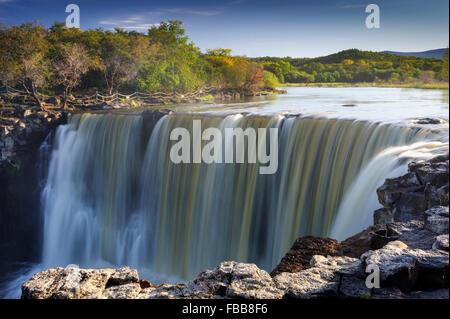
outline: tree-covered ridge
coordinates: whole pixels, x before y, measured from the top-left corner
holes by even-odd
[[[270,57],[252,58],[251,61],[262,64],[265,70],[274,73],[280,82],[299,83],[330,82],[342,82],[346,83],[365,82],[376,82],[399,83],[419,82],[423,83],[438,82],[448,82],[448,51],[447,49],[446,59],[429,59],[406,56],[401,56],[384,53],[366,51],[362,51],[355,49],[350,49],[326,56],[314,58],[294,58],[288,57],[284,58]]]
[[[100,29],[83,31],[75,28],[67,28],[59,22],[47,29],[30,23],[19,26],[0,27],[0,85],[7,84],[11,87],[18,87],[33,96],[40,105],[39,97],[35,93],[37,88],[66,96],[70,95],[73,90],[97,90],[111,93],[123,90],[149,92],[189,92],[203,87],[234,88],[250,93],[271,82],[264,81],[265,75],[262,66],[243,57],[231,55],[230,50],[220,49],[202,53],[187,37],[180,21],[168,21],[153,27],[145,34],[117,29],[111,32]]]

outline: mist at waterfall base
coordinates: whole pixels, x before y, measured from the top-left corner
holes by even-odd
[[[327,236],[341,240],[360,231],[372,223],[372,212],[379,207],[376,190],[386,178],[403,175],[410,160],[430,158],[435,152],[448,150],[448,136],[442,140],[441,131],[383,122],[328,118],[316,116],[293,116],[277,113],[271,115],[203,113],[177,113],[164,116],[153,125],[149,137],[144,134],[144,120],[140,113],[120,114],[76,114],[42,144],[40,157],[41,165],[46,167],[42,182],[41,203],[44,220],[42,262],[13,274],[4,290],[6,297],[20,297],[20,286],[33,273],[51,267],[75,264],[85,268],[114,267],[125,265],[137,268],[141,277],[154,283],[183,281],[191,279],[202,270],[214,267],[223,260],[252,262],[269,271],[277,264],[296,238],[306,235]],[[273,175],[260,175],[258,164],[175,164],[170,161],[170,131],[179,126],[191,131],[193,119],[201,119],[203,128],[278,128],[279,170]],[[233,145],[224,143],[224,153],[230,151]]]

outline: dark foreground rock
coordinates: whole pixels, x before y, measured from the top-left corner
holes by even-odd
[[[310,236],[306,236],[297,239],[290,250],[282,259],[280,263],[270,274],[273,277],[283,272],[295,273],[305,269],[310,268],[310,261],[314,255],[328,255],[335,256],[340,254],[341,245],[334,239]]]

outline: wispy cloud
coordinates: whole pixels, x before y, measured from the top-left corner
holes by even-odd
[[[234,0],[229,3],[233,5],[241,4],[247,2],[247,0]]]
[[[222,12],[218,10],[201,10],[185,8],[166,8],[164,9],[158,9],[161,11],[169,13],[180,14],[200,15],[203,16],[213,16],[221,14]]]
[[[367,6],[364,4],[339,4],[338,3],[337,8],[342,9],[351,9],[360,8],[364,8]]]
[[[0,4],[1,3],[13,2],[13,0],[0,0]]]
[[[135,30],[140,31],[147,30],[154,26],[158,26],[160,23],[148,23],[148,15],[131,15],[121,19],[110,19],[98,21],[100,25],[105,26],[110,29],[119,28],[129,30]]]

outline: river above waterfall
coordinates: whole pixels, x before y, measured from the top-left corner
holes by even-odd
[[[288,94],[258,97],[236,101],[163,106],[176,112],[163,117],[154,123],[145,123],[141,108],[77,114],[70,117],[68,124],[60,126],[43,145],[41,156],[48,172],[42,182],[40,212],[43,217],[42,261],[10,280],[2,295],[20,296],[20,285],[31,273],[44,268],[74,264],[87,268],[127,265],[138,268],[151,282],[188,280],[203,269],[213,267],[223,260],[253,262],[269,271],[276,265],[297,237],[306,235],[331,236],[341,240],[361,230],[371,223],[373,210],[379,208],[376,191],[386,178],[405,174],[408,161],[430,157],[436,151],[448,151],[448,124],[418,125],[413,122],[420,118],[440,118],[448,121],[448,91],[386,88],[287,88]],[[279,128],[279,168],[276,174],[267,176],[257,175],[257,164],[224,165],[220,164],[177,165],[169,161],[170,131],[177,127],[191,128],[193,118],[201,119],[205,127]],[[144,125],[151,126],[151,134],[143,138]]]
[[[287,113],[299,113],[305,116],[324,116],[332,118],[344,118],[377,121],[402,122],[423,117],[438,117],[448,121],[449,115],[449,91],[445,90],[402,88],[357,87],[339,88],[286,87],[281,89],[287,90],[287,94],[272,95],[250,98],[240,101],[218,102],[178,105],[168,105],[167,108],[173,108],[177,111],[182,112],[234,113],[239,112],[248,112],[260,114]]]

